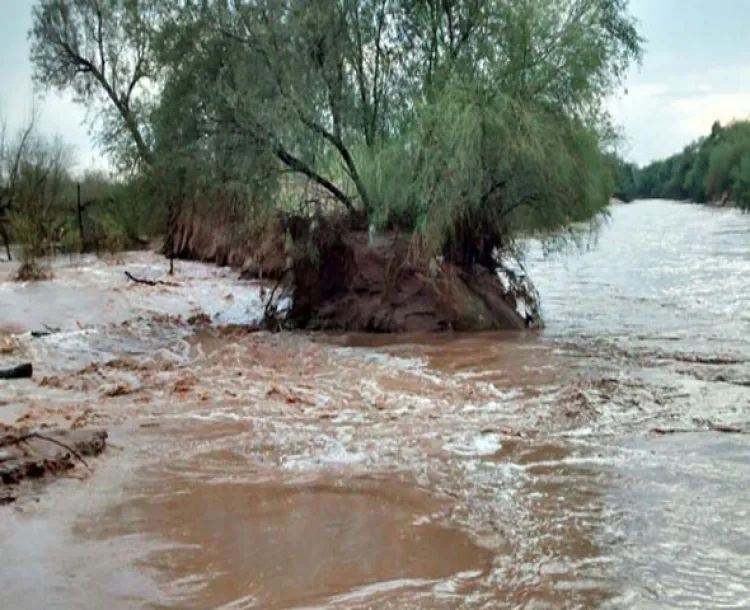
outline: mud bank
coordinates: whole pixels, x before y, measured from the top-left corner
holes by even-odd
[[[498,274],[479,264],[462,266],[436,258],[427,260],[413,254],[408,236],[390,232],[372,240],[366,231],[354,231],[334,222],[315,229],[315,222],[295,217],[286,219],[252,244],[233,236],[226,222],[202,222],[193,215],[182,217],[164,251],[179,258],[231,266],[240,269],[244,278],[269,278],[283,280],[283,288],[276,296],[292,303],[285,320],[292,326],[312,330],[335,330],[386,333],[455,331],[520,330],[532,324],[531,314],[519,314],[519,297],[525,297],[513,286],[504,284]]]
[[[168,236],[162,249],[162,253],[183,260],[196,261],[231,267],[240,270],[245,279],[279,279],[283,274],[286,262],[284,251],[284,230],[280,223],[273,226],[262,238],[239,234],[236,228],[242,224],[239,219],[229,216],[222,218],[209,218],[194,211],[189,210],[182,213],[174,224],[172,233]]]
[[[15,501],[20,493],[29,488],[21,484],[31,479],[42,480],[51,475],[60,474],[77,467],[89,469],[84,457],[99,455],[106,447],[107,431],[99,429],[57,430],[32,431],[28,429],[0,426],[0,504],[5,504]]]
[[[524,328],[525,320],[516,310],[516,299],[504,287],[498,276],[478,264],[468,271],[453,264],[433,259],[424,263],[410,256],[408,238],[394,234],[383,235],[370,245],[369,236],[362,231],[319,239],[317,260],[310,257],[295,257],[292,277],[294,298],[289,318],[301,327],[316,330],[337,330],[394,333],[457,330],[507,330]]]

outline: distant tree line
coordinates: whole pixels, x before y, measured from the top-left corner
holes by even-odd
[[[733,203],[744,209],[750,209],[750,120],[737,120],[724,127],[717,120],[713,125],[709,134],[691,143],[680,152],[662,160],[653,162],[641,168],[612,155],[610,161],[615,177],[615,192],[617,197],[625,201],[641,198],[659,198],[679,200],[688,200],[699,203],[714,202]]]

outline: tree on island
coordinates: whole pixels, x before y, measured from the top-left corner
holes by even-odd
[[[352,288],[351,283],[326,289],[323,269],[336,251],[356,250],[346,235],[366,230],[373,248],[378,235],[400,235],[408,246],[396,265],[433,277],[437,261],[458,272],[471,293],[474,270],[498,271],[519,234],[557,237],[604,212],[613,191],[613,168],[603,153],[615,134],[602,102],[621,82],[629,66],[641,56],[641,41],[625,0],[245,0],[38,0],[34,8],[31,55],[37,81],[43,86],[73,91],[81,102],[100,110],[99,133],[104,148],[155,203],[170,211],[166,252],[211,258],[189,248],[185,223],[226,218],[225,239],[260,243],[270,232],[279,234],[296,288],[296,316],[304,325],[325,302]],[[310,271],[320,294],[307,299],[301,287]],[[498,295],[511,290],[497,279]]]

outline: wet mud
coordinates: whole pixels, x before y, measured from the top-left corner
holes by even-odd
[[[519,301],[520,296],[511,284],[504,284],[495,273],[478,264],[465,269],[448,261],[419,261],[407,236],[391,232],[372,241],[366,231],[351,231],[343,222],[314,233],[309,220],[294,217],[276,223],[258,236],[236,237],[231,219],[203,219],[195,212],[187,212],[174,224],[174,232],[165,243],[164,252],[185,260],[194,260],[229,266],[240,271],[244,279],[271,279],[283,282],[280,297],[291,301],[291,307],[283,316],[293,327],[306,329],[389,333],[511,329],[519,331],[531,323],[531,310]],[[290,238],[294,246],[287,252],[287,242]],[[525,294],[531,308],[531,295]]]
[[[412,247],[407,236],[390,233],[372,240],[365,231],[318,236],[313,246],[317,253],[315,257],[296,256],[290,269],[288,288],[293,303],[288,316],[293,323],[310,330],[359,331],[373,333],[390,333],[456,331],[519,330],[526,327],[526,320],[517,308],[517,298],[495,273],[478,264],[467,270],[447,261],[433,260],[421,262],[409,253]],[[304,232],[293,237],[304,242],[311,238]]]

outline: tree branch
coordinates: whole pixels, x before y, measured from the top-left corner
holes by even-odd
[[[340,154],[348,172],[356,186],[359,195],[365,208],[369,209],[370,203],[368,195],[359,175],[354,161],[349,151],[341,139],[327,130],[321,125],[305,117],[300,114],[300,120],[309,128],[332,144]]]
[[[372,106],[371,115],[369,119],[368,129],[366,129],[366,139],[369,133],[369,139],[368,146],[374,146],[380,98],[380,93],[378,89],[381,65],[381,59],[383,51],[381,46],[382,34],[385,21],[385,5],[388,0],[382,0],[378,17],[377,31],[375,45],[375,62],[371,97],[372,101]]]
[[[333,183],[321,176],[301,160],[291,154],[279,145],[275,151],[276,156],[291,169],[306,176],[327,190],[351,212],[355,211],[351,199]]]
[[[100,3],[96,0],[93,3],[97,18],[97,34],[95,38],[97,42],[98,46],[100,61],[100,69],[102,74],[106,74],[106,63],[103,39],[103,18]]]

